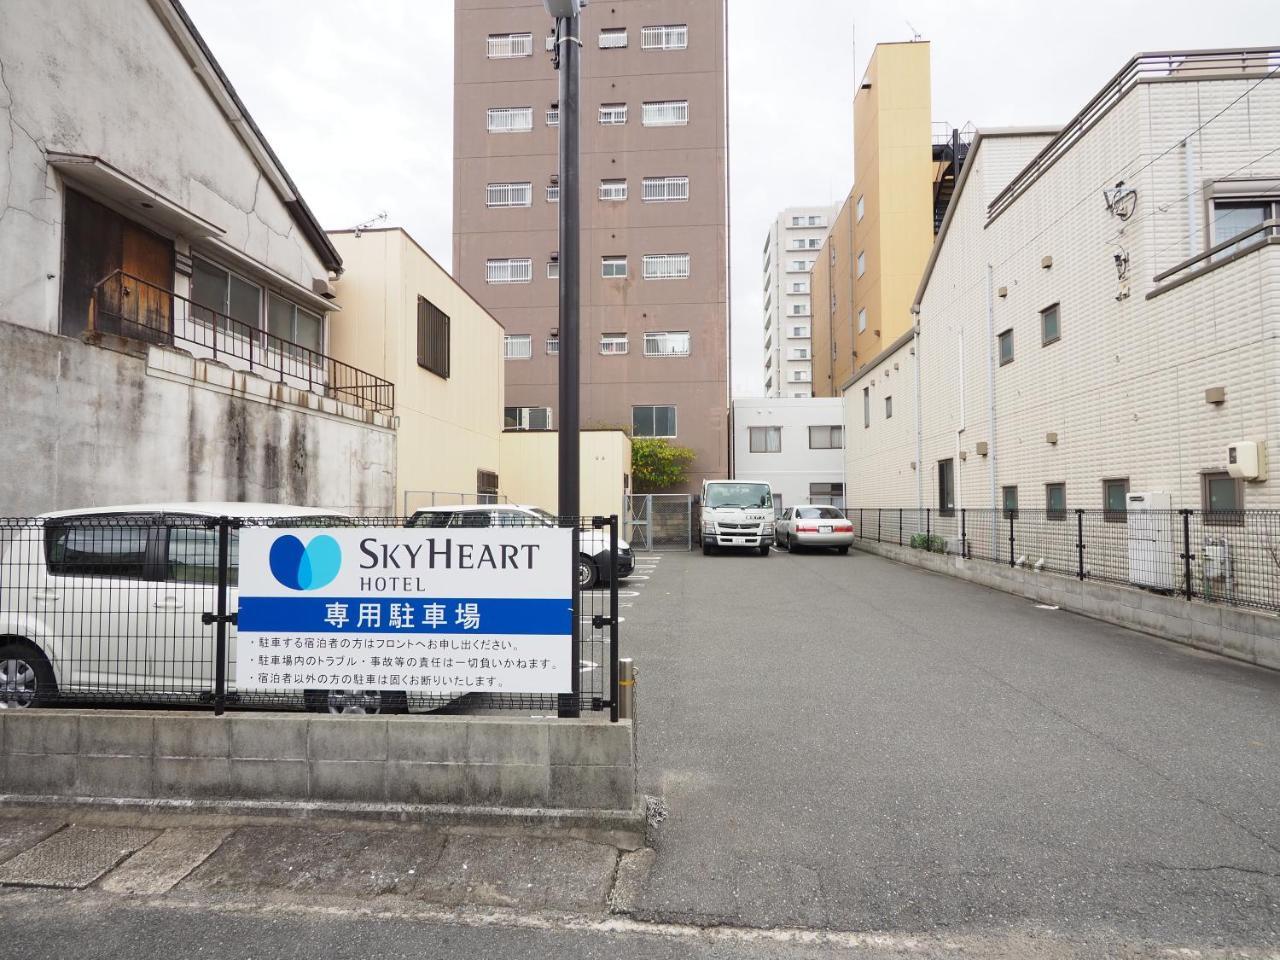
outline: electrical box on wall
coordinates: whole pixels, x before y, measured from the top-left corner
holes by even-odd
[[[1228,473],[1231,477],[1251,481],[1263,481],[1267,480],[1266,447],[1265,441],[1239,441],[1228,446]]]

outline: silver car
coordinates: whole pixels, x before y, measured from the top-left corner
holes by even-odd
[[[803,504],[785,509],[781,517],[775,524],[775,545],[792,550],[815,547],[836,549],[842,555],[848,553],[854,538],[853,525],[837,507],[823,505]]]

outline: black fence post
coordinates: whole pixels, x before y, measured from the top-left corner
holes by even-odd
[[[925,551],[931,551],[931,508],[926,508],[926,532]]]
[[[1184,564],[1184,586],[1185,598],[1189,601],[1193,599],[1192,561],[1193,557],[1190,548],[1190,523],[1191,509],[1184,508],[1180,510],[1182,518],[1183,548],[1182,557]]]
[[[961,540],[961,557],[967,560],[969,555],[967,536],[967,508],[961,508],[960,514],[961,514],[960,532]]]
[[[863,508],[858,508],[858,526],[855,532],[855,536],[860,539],[865,538],[865,529],[863,519]]]
[[[230,522],[228,518],[224,517],[218,520],[218,558],[217,575],[215,669],[214,710],[216,717],[225,714],[226,698],[227,625],[229,618],[227,612],[227,596],[229,580],[229,558]]]
[[[904,512],[903,508],[899,508],[899,513],[898,544],[901,548],[903,544],[903,522]]]
[[[1083,524],[1084,511],[1081,508],[1076,510],[1077,518],[1077,558],[1078,562],[1077,569],[1077,573],[1078,579],[1085,580],[1084,557]]]
[[[609,694],[611,722],[617,722],[619,718],[620,696],[619,675],[619,648],[618,643],[619,621],[619,605],[618,586],[619,564],[618,555],[619,519],[616,514],[610,517],[610,581],[609,585],[610,659],[610,690]]]
[[[1009,564],[1011,568],[1015,566],[1015,544],[1014,521],[1014,511],[1009,511]]]
[[[877,508],[877,543],[881,543],[881,536],[882,520],[883,508]]]

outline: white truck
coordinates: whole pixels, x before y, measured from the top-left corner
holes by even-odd
[[[700,528],[703,554],[710,555],[714,547],[757,549],[762,556],[768,556],[774,535],[774,513],[771,486],[766,482],[721,480],[703,481],[702,487]]]

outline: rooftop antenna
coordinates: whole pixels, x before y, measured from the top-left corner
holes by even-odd
[[[912,42],[919,42],[922,38],[922,34],[912,25],[910,21],[905,21],[912,33]]]
[[[371,228],[376,224],[388,220],[388,214],[385,210],[380,212],[375,216],[357,225],[353,229],[353,235],[355,239],[359,239],[364,231]]]

